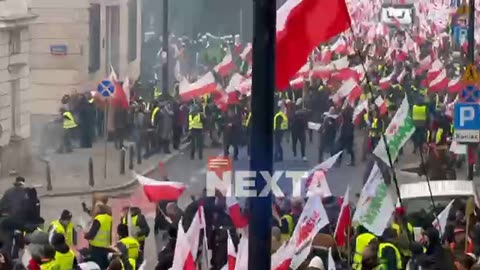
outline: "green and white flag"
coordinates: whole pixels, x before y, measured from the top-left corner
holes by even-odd
[[[415,130],[415,126],[411,115],[409,112],[409,104],[406,96],[400,107],[397,111],[394,117],[391,121],[388,127],[385,131],[385,135],[391,157],[393,163],[397,158],[400,150],[403,146],[411,137]],[[390,166],[386,148],[383,139],[381,139],[374,150],[373,153],[388,165]]]
[[[395,200],[389,188],[385,183],[380,169],[376,163],[375,163],[367,181],[362,190],[359,200],[358,199],[356,210],[352,220],[354,223],[362,225],[371,232],[376,235],[381,236],[388,225],[395,207]]]

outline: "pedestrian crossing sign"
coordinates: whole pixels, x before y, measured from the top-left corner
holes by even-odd
[[[472,64],[468,65],[463,75],[462,80],[464,83],[471,84],[475,84],[480,83],[480,76],[478,73],[476,66]]]

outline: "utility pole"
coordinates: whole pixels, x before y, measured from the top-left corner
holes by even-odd
[[[468,59],[468,63],[475,66],[475,40],[474,36],[475,30],[475,0],[469,0],[469,7],[468,9],[469,13],[469,17],[468,21],[469,25],[468,32]],[[468,171],[467,176],[468,180],[473,180],[474,166],[476,159],[476,151],[478,144],[469,144],[468,147]]]
[[[162,39],[163,43],[162,50],[165,54],[166,58],[163,64],[162,69],[162,93],[167,95],[169,86],[168,82],[168,78],[169,72],[168,73],[169,59],[169,45],[168,18],[168,1],[170,0],[163,0],[163,37]]]
[[[274,105],[275,73],[276,12],[276,0],[253,0],[254,16],[253,55],[253,72],[251,101],[252,115],[251,154],[250,169],[255,172],[266,171],[273,172],[273,127]],[[260,197],[250,198],[249,205],[250,210],[248,266],[250,270],[271,268],[271,238],[272,216],[272,196],[270,192],[267,197]],[[256,173],[255,184],[258,196],[266,184],[262,176]]]

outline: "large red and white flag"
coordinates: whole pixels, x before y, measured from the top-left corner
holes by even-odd
[[[118,77],[112,65],[111,68],[110,66],[111,71],[108,77],[108,81],[109,80],[113,82],[117,82],[118,81]]]
[[[216,82],[212,72],[208,72],[194,83],[189,83],[185,78],[179,85],[179,91],[180,95],[183,100],[189,100],[198,97],[213,93],[213,92],[217,91],[218,86]]]
[[[190,244],[188,240],[187,235],[184,231],[183,227],[182,220],[179,221],[178,227],[176,243],[174,256],[172,265],[171,269],[180,270],[196,270],[195,264],[195,260],[192,253]]]
[[[240,241],[238,247],[237,257],[235,266],[235,270],[248,270],[248,247],[249,243],[248,239],[248,235],[245,234],[241,236]]]
[[[183,193],[187,187],[184,183],[168,181],[157,181],[153,179],[140,175],[136,174],[136,178],[142,187],[145,194],[150,202],[158,202],[164,200],[178,200]]]
[[[337,221],[336,227],[334,235],[337,245],[341,247],[346,245],[347,241],[349,241],[348,236],[348,232],[349,228],[351,225],[351,210],[350,203],[349,199],[350,187],[348,186],[344,196],[339,217]]]
[[[194,259],[195,261],[197,258],[198,250],[201,231],[201,230],[206,228],[204,216],[203,206],[199,206],[199,207],[195,216],[191,224],[186,233],[186,236],[189,243],[191,252]]]
[[[276,77],[276,86],[280,89],[288,88],[290,80],[305,63],[313,49],[323,42],[327,41],[333,37],[347,30],[351,24],[350,18],[346,4],[344,0],[288,0],[277,12],[277,35],[276,68],[277,72]]]
[[[453,199],[437,217],[432,223],[432,224],[441,234],[444,233],[445,233],[445,229],[447,222],[448,217],[454,201]]]
[[[230,216],[234,225],[238,230],[247,226],[249,222],[248,218],[243,214],[241,207],[237,200],[233,195],[231,192],[227,192],[227,194],[231,194],[233,196],[227,196],[226,198],[226,202]]]

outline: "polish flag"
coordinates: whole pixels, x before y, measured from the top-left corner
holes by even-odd
[[[239,91],[243,94],[249,95],[249,93],[251,93],[252,82],[252,78],[248,78],[246,79],[240,83],[239,87]]]
[[[348,81],[344,82],[340,88],[338,90],[333,96],[332,99],[334,103],[338,104],[338,103],[342,98],[346,97],[352,92],[354,88],[358,86],[357,81],[356,83],[355,79],[349,79]]]
[[[189,100],[201,96],[212,93],[216,91],[218,86],[212,73],[213,72],[209,72],[195,82],[194,83],[190,83],[185,79],[180,83],[179,88],[179,93],[183,100]]]
[[[140,184],[143,188],[145,194],[150,202],[154,202],[156,203],[160,201],[167,200],[178,200],[183,193],[187,187],[184,183],[168,181],[159,181],[136,174],[136,178]]]
[[[350,188],[351,187],[347,186],[347,189],[343,198],[341,209],[337,223],[334,235],[337,245],[341,247],[346,245],[347,241],[349,241],[349,240],[348,238],[347,240],[349,227],[351,226],[351,209],[349,200]]]
[[[348,96],[348,105],[349,103],[350,107],[354,107],[356,102],[361,96],[363,92],[362,86],[361,88],[360,85],[357,84],[354,88],[350,93]]]
[[[439,76],[442,71],[443,64],[438,59],[434,61],[431,68],[428,72],[427,76],[422,83],[425,86],[429,86],[433,80]]]
[[[236,73],[231,76],[231,77],[228,85],[225,90],[226,93],[231,93],[237,90],[239,90],[239,87],[241,84],[245,79],[243,76],[238,73]]]
[[[292,89],[297,90],[303,89],[305,85],[305,81],[304,77],[298,77],[291,81],[290,80],[290,85]]]
[[[303,67],[302,65],[302,68],[297,72],[297,76],[301,76],[306,77],[310,74],[310,63],[308,60]]]
[[[429,90],[433,92],[438,92],[438,91],[446,89],[448,86],[449,81],[446,74],[446,70],[444,68],[437,77],[433,80],[431,82],[429,86]]]
[[[190,246],[190,251],[193,257],[194,261],[197,259],[199,244],[201,231],[205,229],[205,223],[203,206],[199,206],[197,212],[194,217],[191,224],[186,233],[186,237]]]
[[[277,12],[277,21],[276,68],[277,72],[276,77],[276,84],[279,89],[288,88],[290,80],[303,65],[312,51],[320,44],[345,31],[351,26],[350,18],[346,4],[344,0],[288,0]]]
[[[115,91],[112,98],[113,104],[118,107],[120,107],[124,109],[128,109],[129,107],[129,103],[128,99],[126,95],[126,92],[123,87],[121,82],[117,81],[114,81],[115,89]]]
[[[387,105],[384,99],[380,96],[379,96],[374,100],[375,104],[379,109],[380,115],[383,115],[387,113],[388,109]]]
[[[228,52],[220,63],[216,66],[215,66],[214,70],[223,77],[225,77],[229,75],[234,69],[235,68],[235,64],[233,60],[232,55],[230,52]]]
[[[317,64],[314,64],[313,68],[310,73],[311,78],[328,79],[332,76],[332,71],[333,69],[331,65],[323,65],[319,63],[315,63]]]
[[[454,201],[453,199],[437,217],[432,223],[432,224],[441,234],[444,233],[445,233],[445,229],[447,222],[448,217]]]
[[[248,219],[243,213],[240,205],[236,199],[231,192],[227,192],[227,194],[233,195],[231,196],[227,196],[226,198],[226,202],[231,219],[236,228],[239,229],[243,228],[247,226],[249,222]]]
[[[117,82],[118,81],[118,77],[112,65],[110,68],[111,69],[111,73],[109,74],[108,79],[109,80],[113,82]]]
[[[365,111],[366,112],[368,109],[368,100],[366,99],[361,101],[360,101],[356,107],[355,108],[353,113],[352,122],[357,125],[359,125],[361,121],[361,117]]]
[[[383,90],[387,90],[392,84],[392,82],[391,81],[394,75],[394,72],[391,73],[391,74],[386,77],[380,79],[379,84],[379,88]]]
[[[227,252],[228,259],[227,260],[227,265],[228,265],[227,269],[230,270],[235,270],[236,260],[237,256],[233,242],[231,236],[230,231],[226,231],[228,232]]]
[[[407,73],[405,69],[403,69],[401,73],[397,76],[397,81],[398,83],[402,83]]]
[[[343,69],[345,69],[349,67],[349,61],[347,56],[345,56],[343,57],[338,59],[331,62],[331,66],[333,66],[334,70],[339,71]]]
[[[252,61],[252,43],[248,43],[247,45],[241,53],[240,56],[241,59],[249,63],[253,62]]]
[[[337,54],[341,54],[345,53],[347,49],[347,45],[345,41],[342,36],[339,36],[334,44],[332,45],[330,50],[336,53]]]
[[[192,253],[190,244],[186,234],[183,228],[182,220],[181,219],[178,225],[178,229],[175,249],[173,261],[171,269],[182,270],[195,270],[196,268],[195,264],[195,260]]]
[[[458,77],[458,78],[450,80],[448,83],[448,91],[451,93],[458,93],[463,89],[463,85],[460,80],[460,77]]]
[[[424,72],[428,70],[432,67],[432,59],[431,55],[429,55],[424,58],[425,59],[420,60],[419,65],[419,67],[415,70],[416,75],[420,75]]]

